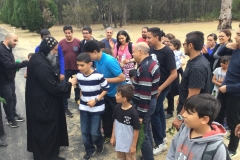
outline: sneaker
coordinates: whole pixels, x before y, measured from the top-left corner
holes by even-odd
[[[229,151],[229,155],[231,159],[235,158],[239,155],[238,154],[237,152],[233,153],[234,152]]]
[[[67,109],[65,109],[65,114],[66,116],[71,118],[72,116],[73,118],[73,114]]]
[[[229,140],[230,140],[230,136],[229,134],[226,138]]]
[[[15,128],[19,127],[19,126],[15,120],[16,119],[11,119],[13,120],[9,120],[7,123],[10,127]]]
[[[20,122],[22,122],[26,120],[24,118],[19,116],[20,115],[15,114],[15,118],[14,116],[15,120],[15,121]]]
[[[93,153],[86,153],[83,157],[84,160],[89,160],[91,157],[92,156],[96,153],[96,149]]]
[[[167,144],[167,138],[166,136],[163,140],[164,143]]]
[[[106,137],[104,140],[104,144],[109,143],[110,142],[110,138]]]
[[[0,147],[7,147],[8,146],[7,143],[6,143],[0,139]]]
[[[161,154],[162,152],[167,150],[167,147],[165,143],[163,143],[159,145],[154,147],[153,150],[154,157],[155,156]]]
[[[173,114],[166,113],[168,114],[165,115],[165,119],[168,119],[173,117]]]
[[[98,147],[96,153],[97,151],[97,154],[103,153],[104,149],[104,144],[100,147]]]

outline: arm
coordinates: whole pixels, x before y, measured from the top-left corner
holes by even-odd
[[[216,75],[213,75],[212,82],[214,84],[220,87],[221,85],[221,83],[217,81],[219,80],[216,79]]]
[[[159,85],[157,97],[159,96],[162,90],[163,90],[173,82],[177,77],[177,71],[178,70],[174,69],[170,71],[170,75],[166,80],[160,87]]]
[[[234,93],[239,92],[240,88],[240,83],[236,84],[230,84],[221,86],[219,89],[220,92],[224,93],[228,92],[229,93]]]
[[[122,72],[119,76],[112,78],[106,78],[107,82],[110,83],[118,83],[126,81],[125,80],[125,76]]]
[[[231,56],[233,52],[233,50],[229,48],[226,47],[226,45],[224,46],[218,51],[218,55],[221,56],[230,55]],[[221,47],[221,46],[220,45],[220,47]]]
[[[110,142],[112,146],[115,146],[116,142],[115,133],[115,120],[113,124],[112,134]]]
[[[220,160],[227,159],[227,152],[228,152],[225,146],[224,145],[223,143],[218,149],[217,152],[216,151],[214,158],[213,156],[213,160]]]
[[[58,47],[58,54],[59,58],[60,70],[60,74],[63,75],[65,74],[65,69],[64,58],[61,46],[59,44]]]
[[[90,107],[94,107],[96,104],[96,103],[95,99],[93,99],[91,100],[86,104]],[[102,91],[100,95],[97,96],[97,99],[100,100],[106,95],[107,91]]]
[[[22,61],[21,63],[17,63],[10,58],[9,56],[2,54],[0,54],[0,60],[3,65],[6,69],[17,69],[22,68],[27,66],[28,62],[28,60]]]
[[[139,134],[139,130],[134,130],[133,139],[133,141],[130,149],[130,153],[136,153],[136,148]]]

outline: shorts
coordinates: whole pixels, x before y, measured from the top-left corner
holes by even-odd
[[[122,152],[117,151],[117,159],[120,160],[136,160],[136,153],[130,154],[132,153],[128,153]]]

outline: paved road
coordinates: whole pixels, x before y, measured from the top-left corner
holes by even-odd
[[[0,148],[0,160],[32,160],[33,158],[32,153],[27,152],[26,147],[26,122],[19,122],[19,128],[10,128],[7,124],[7,122],[5,118],[5,114],[2,107],[2,114],[5,132],[7,134],[2,137],[8,144],[8,147],[4,148]],[[72,93],[72,97],[69,101],[69,108],[74,114],[74,118],[67,118],[69,138],[70,147],[61,147],[60,157],[61,156],[69,160],[81,160],[85,153],[81,137],[79,120],[79,116],[77,106],[74,102]],[[17,73],[15,81],[16,85],[17,105],[17,111],[21,116],[26,117],[25,106],[25,80],[23,76],[26,70],[27,69],[23,68]],[[103,160],[116,160],[116,155],[114,152],[114,148],[107,144],[105,147],[105,152],[101,155],[97,155],[92,159]],[[27,51],[25,49],[16,47],[14,50],[15,59],[19,59],[23,60],[27,58],[20,55],[28,55],[26,54],[21,54]],[[1,42],[4,38],[6,33],[0,28],[0,38]]]

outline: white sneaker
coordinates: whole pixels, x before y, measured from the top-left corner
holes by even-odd
[[[163,140],[164,143],[167,144],[167,138],[166,136]]]
[[[153,150],[154,157],[155,156],[161,154],[162,152],[167,150],[167,147],[165,143],[163,143],[159,145],[154,147]]]

